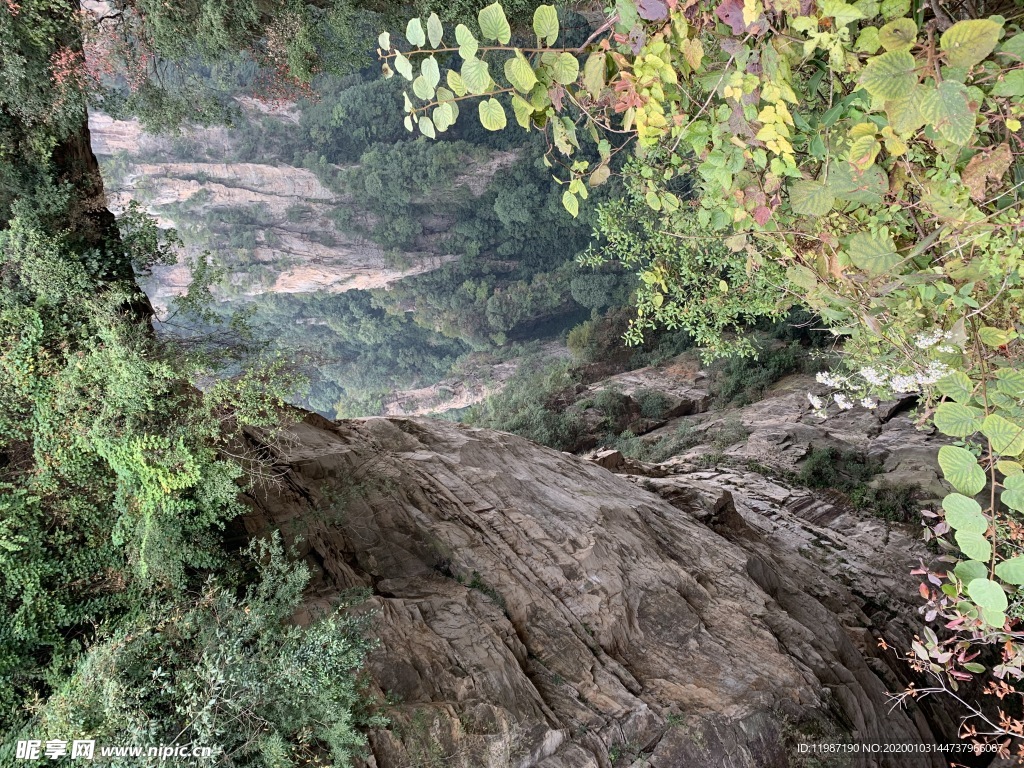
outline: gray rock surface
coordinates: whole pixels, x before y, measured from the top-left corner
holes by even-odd
[[[372,689],[389,701],[390,727],[372,733],[370,765],[385,768],[432,766],[565,768],[844,765],[870,766],[943,765],[942,760],[860,756],[847,761],[801,762],[798,743],[845,738],[865,742],[932,742],[948,725],[940,712],[891,710],[886,690],[901,687],[900,672],[875,649],[879,636],[898,643],[910,632],[907,618],[914,615],[916,585],[906,571],[924,551],[913,536],[887,530],[880,522],[853,518],[752,472],[675,470],[662,478],[624,475],[513,436],[441,422],[384,418],[336,423],[311,416],[269,447],[281,477],[251,495],[250,534],[281,527],[291,537],[302,534],[301,551],[319,572],[310,609],[352,586],[370,586],[379,646],[368,665]],[[614,469],[636,472],[636,464],[610,462]]]

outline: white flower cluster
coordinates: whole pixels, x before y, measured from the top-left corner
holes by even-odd
[[[930,333],[921,333],[916,335],[914,341],[915,345],[920,349],[928,349],[938,344],[943,341],[947,341],[952,338],[952,334],[940,329],[936,329]]]
[[[825,372],[820,372],[816,374],[816,382],[830,387],[837,388],[845,384],[845,379],[841,377],[837,377]]]
[[[876,369],[872,367],[867,367],[860,369],[859,374],[869,385],[880,387],[885,386],[887,382],[887,377]]]
[[[854,406],[853,401],[843,393],[835,393],[833,398],[837,406],[842,410],[851,410]]]

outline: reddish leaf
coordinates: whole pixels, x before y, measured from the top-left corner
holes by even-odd
[[[930,598],[930,591],[928,585],[922,582],[919,586],[919,592],[922,598],[926,600]]]
[[[754,209],[753,217],[758,224],[758,225],[763,226],[771,219],[772,213],[771,209],[763,205],[761,205]]]

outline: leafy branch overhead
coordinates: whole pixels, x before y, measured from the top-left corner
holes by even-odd
[[[379,41],[386,76],[396,71],[413,84],[405,99],[406,127],[433,137],[452,126],[466,101],[477,100],[480,122],[491,131],[505,128],[510,113],[521,129],[543,131],[565,170],[563,205],[575,217],[591,186],[605,182],[615,170],[625,182],[626,199],[645,206],[647,222],[639,222],[632,202],[610,201],[598,206],[599,231],[612,234],[586,260],[595,264],[610,258],[638,271],[637,317],[629,339],[658,324],[690,330],[714,353],[745,348],[720,337],[742,317],[777,316],[797,304],[816,313],[841,339],[846,373],[831,380],[839,409],[900,393],[917,393],[923,413],[950,441],[937,458],[952,491],[929,524],[949,567],[929,572],[927,620],[943,622],[949,637],[922,646],[921,670],[945,676],[951,687],[986,671],[965,648],[1000,643],[1004,661],[989,671],[995,678],[1024,679],[1024,502],[1024,408],[1022,231],[1024,38],[1017,14],[978,16],[961,4],[953,15],[914,0],[717,0],[621,0],[579,48],[559,47],[558,13],[547,5],[536,9],[532,30],[518,37],[497,3],[479,12],[479,34],[462,24],[447,32],[436,18],[410,21],[403,52],[384,34]],[[612,166],[613,155],[628,145],[636,161]],[[812,395],[814,410],[825,414],[825,402]]]

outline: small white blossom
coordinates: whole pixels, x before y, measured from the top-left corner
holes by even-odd
[[[807,396],[810,403],[813,408],[817,411],[821,411],[824,407],[824,403],[820,397],[818,397],[811,393],[808,393]]]
[[[854,404],[847,396],[841,393],[836,393],[833,398],[838,407],[842,410],[848,410],[853,408]]]
[[[890,386],[894,392],[915,392],[919,390],[919,384],[917,378],[912,375],[898,375],[891,378]]]
[[[931,361],[924,372],[916,374],[915,378],[918,383],[923,386],[927,386],[935,383],[944,377],[950,372],[950,368],[945,364],[938,361]]]
[[[886,382],[886,377],[876,369],[872,367],[864,367],[859,372],[860,376],[866,380],[870,384],[876,386],[884,386]]]
[[[878,404],[876,400],[870,397],[866,397],[860,400],[861,406],[867,409],[872,410],[876,408]]]
[[[826,372],[820,372],[816,374],[817,382],[833,388],[840,387],[845,382],[842,378],[833,376]]]
[[[936,348],[938,352],[945,354],[951,354],[957,351],[952,345],[941,345]]]

